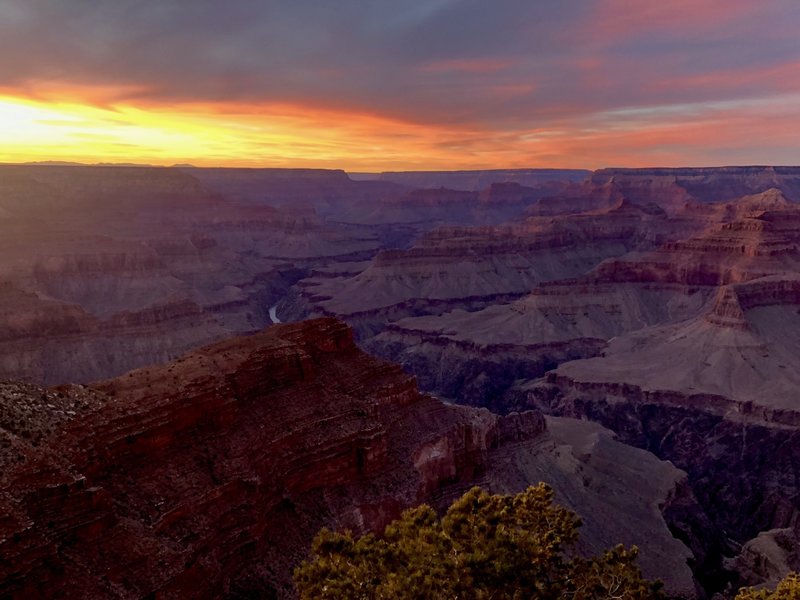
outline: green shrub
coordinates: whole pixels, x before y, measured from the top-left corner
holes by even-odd
[[[577,540],[580,521],[573,512],[552,503],[554,491],[543,483],[514,496],[491,495],[475,487],[453,504],[441,519],[431,507],[424,505],[404,512],[400,519],[389,525],[380,537],[371,534],[356,538],[350,532],[338,533],[323,529],[314,540],[311,559],[295,570],[295,582],[302,599],[392,600],[417,599],[502,600],[506,599],[639,600],[662,598],[660,584],[646,581],[635,564],[636,548],[628,550],[618,546],[597,557],[585,559],[568,554]]]
[[[779,583],[774,591],[768,590],[755,590],[751,588],[741,590],[736,597],[736,600],[800,600],[800,576],[796,573],[791,573]]]

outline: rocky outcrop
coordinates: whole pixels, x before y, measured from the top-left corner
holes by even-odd
[[[0,376],[51,384],[64,381],[83,382],[170,359],[191,348],[230,335],[257,331],[270,323],[268,311],[309,268],[371,258],[382,245],[376,232],[328,225],[310,208],[279,209],[264,204],[263,198],[247,199],[221,195],[187,172],[171,168],[51,166],[0,166],[0,214],[6,221],[0,247],[0,283],[8,292],[0,292]],[[285,171],[276,180],[302,187],[327,180],[318,173]],[[334,178],[346,187],[352,184],[343,172]]]
[[[7,383],[0,385],[0,595],[13,598],[88,598],[291,596],[290,569],[305,556],[312,536],[322,525],[363,531],[379,529],[406,507],[427,499],[441,508],[475,482],[497,491],[514,492],[542,478],[556,486],[561,500],[584,512],[584,544],[592,550],[619,542],[640,544],[646,574],[664,577],[672,590],[691,593],[694,587],[685,561],[690,551],[670,535],[659,509],[679,488],[684,475],[666,463],[613,441],[608,432],[562,419],[552,430],[539,413],[527,412],[499,417],[487,411],[448,405],[417,391],[414,381],[397,367],[362,354],[354,345],[351,331],[340,322],[328,319],[274,327],[262,333],[209,346],[168,365],[138,371],[86,387],[66,386],[50,389]]]
[[[271,206],[288,207],[306,206],[314,208],[318,213],[327,216],[339,215],[353,203],[394,197],[407,191],[405,187],[388,182],[366,181],[354,181],[343,170],[270,168],[205,168],[187,167],[180,170],[195,178],[209,189],[232,200],[249,204],[265,203]]]
[[[478,311],[453,310],[397,320],[364,343],[372,352],[400,362],[419,377],[423,388],[468,403],[502,409],[502,393],[518,379],[535,379],[564,361],[597,356],[607,351],[607,343],[618,336],[609,353],[624,346],[629,350],[611,371],[624,378],[629,360],[638,365],[643,354],[652,366],[645,378],[690,382],[696,375],[703,380],[716,379],[723,387],[709,388],[709,392],[727,394],[732,387],[747,393],[757,388],[784,398],[793,384],[784,373],[792,361],[775,361],[776,354],[764,358],[765,350],[757,329],[775,339],[774,353],[792,352],[781,343],[777,332],[770,334],[771,322],[786,312],[786,325],[793,321],[790,307],[798,304],[797,279],[800,268],[796,222],[799,212],[793,208],[781,205],[720,224],[693,238],[668,241],[648,252],[635,251],[605,261],[582,276],[538,283],[528,294],[510,303],[495,302]],[[674,368],[661,369],[663,356],[650,355],[650,345],[665,341],[678,350]],[[702,371],[707,359],[692,348],[703,348],[709,354],[718,350],[716,367]],[[733,367],[740,349],[760,366]],[[623,213],[637,210],[625,202],[616,210]],[[729,377],[723,370],[730,367],[735,374]]]
[[[459,328],[462,321],[474,321],[477,315],[485,315],[493,309],[488,308],[480,311],[470,312],[458,310],[443,315],[403,319],[387,326],[377,335],[362,342],[363,347],[373,354],[398,362],[417,378],[422,388],[463,404],[486,407],[501,412],[505,410],[504,394],[516,381],[540,377],[562,362],[595,356],[605,348],[605,339],[589,337],[550,341],[516,343],[512,340],[503,341],[502,333],[491,342],[469,339],[470,328]]]
[[[178,297],[167,298],[135,311],[122,310],[104,319],[93,315],[76,305],[44,299],[8,285],[0,289],[0,299],[3,307],[0,311],[0,372],[13,375],[22,380],[53,383],[63,381],[90,381],[100,373],[121,373],[131,368],[166,361],[189,349],[229,335],[229,331],[195,303]]]
[[[548,188],[522,186],[517,183],[494,183],[480,191],[465,191],[443,187],[414,189],[404,194],[374,202],[353,204],[348,212],[334,217],[338,221],[354,224],[371,225],[404,224],[422,231],[427,231],[439,225],[498,225],[522,218],[531,206],[546,193],[554,191]]]
[[[0,243],[0,280],[19,291],[0,307],[2,314],[37,312],[36,329],[23,334],[19,318],[5,324],[27,343],[0,344],[0,376],[23,378],[46,384],[66,380],[81,382],[174,357],[197,344],[233,334],[256,331],[270,323],[266,308],[276,304],[296,281],[314,269],[371,259],[383,247],[404,247],[421,232],[441,223],[493,223],[521,213],[540,192],[514,184],[499,184],[480,193],[449,190],[412,190],[391,182],[353,181],[343,171],[303,169],[218,169],[42,165],[0,166],[0,216],[8,233]],[[160,322],[148,332],[125,331],[124,324],[155,319]],[[14,297],[30,299],[31,307],[11,303]],[[304,304],[295,312],[298,317],[309,312]],[[48,340],[42,333],[49,331],[60,337]]]
[[[169,365],[94,385],[88,393],[100,399],[97,408],[63,421],[58,391],[35,392],[25,401],[36,408],[28,411],[52,435],[36,436],[22,416],[18,397],[9,407],[9,437],[24,446],[20,462],[4,472],[4,489],[14,517],[6,526],[3,554],[8,560],[0,577],[7,592],[23,598],[38,595],[141,597],[154,592],[167,595],[214,597],[259,580],[262,591],[287,584],[289,568],[301,556],[311,533],[325,522],[362,529],[379,526],[439,484],[468,477],[480,469],[496,436],[494,419],[475,420],[419,395],[410,379],[393,366],[373,360],[355,350],[349,330],[332,321],[278,328],[274,332],[221,344]],[[414,467],[412,448],[445,439],[450,452],[435,463],[418,458]],[[406,427],[414,428],[416,435],[398,438]],[[397,419],[399,427],[389,432],[386,426]],[[65,396],[84,393],[70,388]],[[23,444],[28,436],[37,446]],[[48,475],[31,476],[36,469]]]
[[[665,513],[673,531],[692,548],[697,561],[695,571],[709,591],[720,591],[727,585],[768,583],[786,574],[792,559],[784,560],[759,532],[795,526],[800,516],[800,406],[797,356],[800,349],[797,274],[780,274],[720,287],[702,316],[675,323],[645,328],[619,336],[597,357],[564,363],[539,381],[522,384],[509,391],[501,404],[507,411],[535,407],[552,414],[591,419],[615,431],[621,440],[650,451],[689,473],[688,484],[703,509],[701,513],[674,505]],[[740,553],[741,545],[758,536],[761,541],[749,543]]]
[[[288,312],[335,315],[343,317],[355,327],[362,338],[374,335],[387,321],[392,322],[402,317],[441,313],[456,308],[474,309],[514,299],[527,293],[539,283],[582,275],[605,259],[622,255],[634,248],[650,248],[662,238],[675,235],[674,224],[663,214],[651,214],[631,205],[621,203],[610,210],[596,214],[571,215],[563,218],[530,218],[522,225],[499,227],[443,227],[424,235],[411,249],[380,252],[370,265],[356,276],[347,278],[308,278],[297,286],[298,299]]]
[[[423,387],[459,401],[503,412],[537,408],[550,414],[593,420],[615,431],[622,440],[671,461],[688,473],[685,489],[664,506],[669,526],[693,551],[695,572],[709,593],[723,590],[726,586],[767,582],[784,575],[791,560],[780,558],[778,542],[760,542],[739,557],[741,546],[762,532],[795,527],[799,514],[800,474],[795,467],[800,456],[799,356],[800,351],[798,211],[775,190],[731,204],[709,207],[718,223],[697,236],[664,241],[657,249],[610,258],[580,277],[539,283],[531,293],[508,304],[491,306],[475,312],[459,311],[397,320],[365,344],[374,352],[399,361],[418,376]],[[695,497],[701,508],[685,500]]]
[[[637,202],[643,200],[654,201],[663,205],[685,200],[689,198],[705,202],[715,202],[728,201],[742,196],[759,193],[772,188],[779,189],[794,202],[800,201],[800,167],[747,166],[742,167],[674,168],[612,168],[595,171],[590,178],[591,184],[600,185],[613,181],[626,196]]]
[[[511,170],[437,171],[429,171],[383,172],[378,175],[379,181],[390,182],[418,188],[433,188],[446,187],[451,189],[467,191],[481,191],[494,184],[512,183],[533,188],[546,188],[554,185],[581,181],[590,175],[590,171],[562,169],[515,169]]]
[[[771,530],[762,532],[755,538],[745,543],[740,552],[735,558],[729,561],[727,566],[738,574],[739,578],[738,583],[744,586],[766,586],[773,588],[790,572],[798,572],[800,568],[800,528],[796,522],[792,527]]]
[[[608,210],[625,200],[625,196],[613,181],[600,185],[594,185],[587,181],[581,185],[572,185],[555,196],[546,196],[541,198],[526,211],[529,216],[550,216],[564,214],[576,214],[586,212]]]
[[[650,451],[686,471],[693,494],[703,511],[681,509],[678,505],[665,513],[674,533],[694,550],[696,572],[709,591],[721,590],[727,582],[737,581],[738,575],[725,573],[723,557],[738,555],[740,546],[763,531],[792,526],[800,516],[800,413],[796,408],[772,408],[700,392],[693,393],[647,388],[618,380],[614,383],[579,379],[555,372],[540,381],[526,385],[509,395],[509,408],[536,407],[552,414],[592,419],[615,431],[620,440]],[[753,582],[753,577],[745,576],[745,582]]]

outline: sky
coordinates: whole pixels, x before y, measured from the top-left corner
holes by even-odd
[[[800,164],[800,1],[789,0],[283,0],[0,0],[0,162],[64,161],[268,167],[279,166],[342,168],[352,171],[533,167],[596,168],[608,166],[698,166],[748,164]]]

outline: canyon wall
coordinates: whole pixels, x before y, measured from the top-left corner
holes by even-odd
[[[93,384],[42,389],[32,385],[5,383],[0,386],[0,506],[0,596],[13,598],[160,597],[291,597],[290,569],[306,556],[312,536],[322,526],[366,531],[380,529],[403,509],[427,500],[441,509],[475,483],[500,492],[515,492],[540,480],[550,481],[561,500],[584,513],[582,549],[593,552],[618,542],[640,545],[647,576],[665,578],[671,590],[693,597],[695,588],[687,563],[691,551],[671,536],[659,508],[681,494],[685,474],[651,455],[617,443],[604,429],[567,420],[549,423],[536,411],[499,417],[484,410],[448,405],[418,392],[414,380],[393,365],[364,355],[354,344],[351,330],[338,321],[326,319],[273,327],[259,334],[216,343],[171,363]]]

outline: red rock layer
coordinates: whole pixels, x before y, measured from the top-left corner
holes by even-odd
[[[405,507],[438,494],[443,485],[471,481],[482,474],[490,447],[540,435],[545,428],[541,415],[514,415],[502,420],[485,411],[448,406],[418,392],[414,380],[395,366],[364,355],[355,347],[350,329],[333,319],[278,326],[256,335],[211,345],[164,367],[142,370],[86,388],[68,387],[49,390],[5,383],[0,392],[0,596],[14,598],[56,597],[67,598],[116,597],[212,598],[227,594],[287,594],[291,567],[301,559],[314,532],[324,525],[364,530],[382,526]]]

